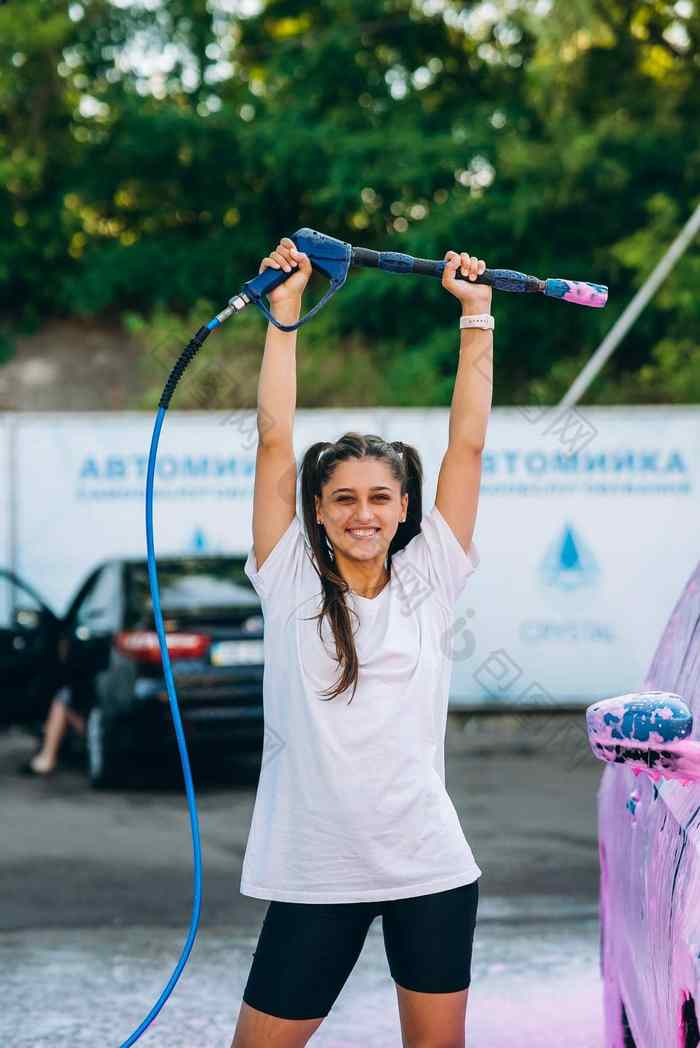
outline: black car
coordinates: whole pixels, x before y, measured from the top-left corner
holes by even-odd
[[[8,625],[0,641],[2,679],[13,682],[2,702],[4,723],[26,723],[45,713],[57,686],[68,684],[74,706],[87,713],[87,769],[93,786],[118,784],[136,764],[177,755],[177,741],[169,703],[152,606],[147,565],[144,559],[121,559],[101,562],[82,584],[63,618],[59,620],[31,589],[6,572],[0,575],[8,583]],[[225,756],[261,750],[264,730],[262,695],[263,663],[263,619],[259,599],[243,570],[245,557],[195,555],[158,558],[157,569],[160,598],[179,710],[190,756]],[[66,662],[57,659],[57,640],[62,634],[69,638]]]

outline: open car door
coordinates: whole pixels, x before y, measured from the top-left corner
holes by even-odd
[[[58,680],[59,667],[57,649],[60,626],[59,619],[31,587],[11,572],[0,568],[0,726],[6,727],[12,724],[28,724],[44,718]]]

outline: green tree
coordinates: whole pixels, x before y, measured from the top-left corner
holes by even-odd
[[[3,165],[0,311],[26,323],[52,313],[129,316],[148,348],[160,345],[168,315],[184,344],[184,324],[200,325],[194,306],[222,307],[281,236],[307,225],[364,246],[441,259],[448,248],[476,253],[492,266],[604,282],[612,289],[608,309],[593,311],[539,298],[498,295],[494,304],[498,326],[494,403],[550,402],[561,396],[684,221],[698,198],[698,68],[695,58],[700,16],[689,2],[590,0],[480,4],[402,0],[265,0],[256,16],[230,15],[225,0],[166,0],[160,5],[86,0],[66,6],[58,0],[27,0],[0,9],[0,155]],[[345,287],[299,338],[310,366],[299,389],[299,406],[334,403],[449,404],[455,369],[456,304],[435,281],[353,270]],[[681,399],[696,396],[698,359],[692,348],[699,310],[693,291],[700,262],[696,245],[677,267],[589,392],[587,401]],[[240,368],[256,369],[266,322],[246,313],[206,344],[213,362],[241,344]],[[157,384],[158,366],[152,351],[144,357],[145,382]],[[223,389],[212,383],[210,406],[225,406]],[[251,376],[240,371],[240,391],[251,390]],[[314,277],[309,305],[323,289]]]

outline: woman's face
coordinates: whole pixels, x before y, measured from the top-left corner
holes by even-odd
[[[320,499],[316,496],[317,519],[324,525],[325,531],[337,557],[339,552],[352,559],[364,561],[378,560],[382,564],[399,524],[406,517],[408,494],[401,495],[399,482],[394,479],[387,462],[370,457],[360,459],[352,458],[339,462],[322,490]]]

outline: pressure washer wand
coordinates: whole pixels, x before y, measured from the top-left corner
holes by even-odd
[[[290,236],[297,249],[308,256],[313,268],[329,279],[331,285],[317,304],[294,324],[284,325],[275,319],[263,299],[268,293],[287,279],[294,270],[288,272],[270,267],[243,285],[240,292],[229,300],[228,307],[217,317],[221,322],[233,313],[241,310],[252,301],[275,327],[284,331],[296,330],[322,308],[333,294],[345,283],[350,267],[376,268],[401,275],[412,274],[441,278],[446,264],[444,260],[421,259],[405,254],[357,247],[304,226]],[[608,287],[601,284],[557,278],[542,279],[514,270],[488,268],[472,282],[486,284],[499,291],[515,293],[536,293],[581,305],[600,308],[607,303]],[[469,279],[457,272],[456,279]]]
[[[487,268],[473,283],[482,283],[500,291],[515,293],[537,293],[582,305],[598,308],[605,306],[609,291],[605,285],[554,278],[543,279],[513,270]],[[402,253],[377,251],[360,247],[351,247],[351,265],[380,269],[401,274],[409,273],[441,278],[446,264],[444,260],[440,261],[417,258]],[[457,279],[468,279],[458,271],[455,275]]]

